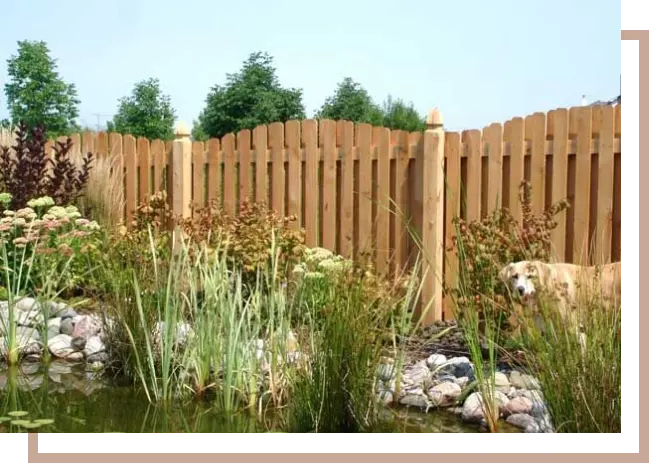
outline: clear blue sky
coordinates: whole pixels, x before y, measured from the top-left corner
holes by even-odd
[[[281,85],[303,88],[308,117],[334,92],[337,83],[348,75],[363,85],[378,103],[389,94],[413,103],[422,114],[435,105],[442,109],[447,130],[481,128],[489,123],[556,108],[579,105],[583,93],[592,101],[618,96],[620,88],[620,3],[609,0],[482,0],[468,1],[402,0],[398,1],[342,0],[248,0],[239,2],[208,0],[123,0],[103,1],[73,0],[32,0],[28,2],[4,1],[0,11],[0,83],[6,82],[6,61],[16,50],[18,39],[46,40],[62,77],[77,86],[80,99],[80,123],[95,126],[98,118],[92,114],[113,115],[119,98],[129,94],[135,82],[150,77],[159,77],[164,92],[169,94],[179,118],[190,124],[201,110],[210,87],[225,80],[225,73],[236,72],[251,52],[266,51],[273,55]],[[8,116],[4,93],[0,95],[0,118]]]

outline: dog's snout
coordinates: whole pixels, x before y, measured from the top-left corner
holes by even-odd
[[[524,295],[525,291],[525,287],[520,285],[516,287],[517,291],[521,296]]]

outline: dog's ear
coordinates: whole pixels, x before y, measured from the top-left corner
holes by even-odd
[[[507,280],[510,273],[510,269],[512,268],[513,264],[509,264],[501,268],[499,275],[500,280],[504,282]]]

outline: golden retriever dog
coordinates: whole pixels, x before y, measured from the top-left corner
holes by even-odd
[[[590,305],[578,302],[594,297],[605,302],[607,307],[613,307],[619,305],[621,297],[621,262],[617,262],[598,266],[583,266],[567,263],[548,263],[540,261],[519,261],[504,266],[500,272],[499,277],[517,300],[522,301],[527,308],[534,310],[535,320],[539,323],[538,313],[535,308],[539,292],[543,292],[555,298],[557,308],[564,321],[575,325],[576,330],[580,328],[579,309]],[[583,345],[583,334],[579,335]]]

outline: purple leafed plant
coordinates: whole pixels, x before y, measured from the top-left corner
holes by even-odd
[[[26,207],[29,200],[44,196],[50,196],[57,205],[67,205],[72,204],[82,195],[88,180],[93,158],[93,154],[89,152],[84,156],[80,167],[75,166],[68,156],[73,145],[72,140],[68,137],[65,142],[56,141],[53,148],[54,154],[50,157],[46,151],[47,134],[43,126],[38,126],[29,130],[25,123],[21,122],[18,126],[14,147],[0,147],[0,191],[10,193],[12,198],[9,208],[15,210]]]

